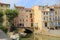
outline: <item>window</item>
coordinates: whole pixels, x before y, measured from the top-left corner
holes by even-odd
[[[46,12],[46,15],[48,15],[48,12]]]
[[[24,24],[20,23],[20,26],[24,27]]]
[[[21,19],[19,20],[24,22],[24,19]]]
[[[45,11],[43,14],[45,15]]]
[[[45,17],[42,19],[45,20]]]
[[[20,20],[21,22],[21,19]]]
[[[24,18],[23,21],[24,23]]]
[[[32,14],[30,14],[30,18],[32,18]]]
[[[31,28],[33,25],[33,23],[31,23]]]
[[[52,17],[50,17],[50,21],[53,21],[55,19]]]
[[[3,7],[3,5],[0,6]]]
[[[27,15],[26,17],[28,17]]]
[[[21,20],[23,17],[23,15],[21,15],[20,18]]]
[[[45,27],[47,27],[47,22],[45,22]]]
[[[40,5],[39,10],[44,10],[44,6],[41,7]]]
[[[58,22],[60,20],[60,16],[58,16]]]
[[[51,8],[50,11],[54,11],[55,10]]]
[[[48,15],[48,12],[44,12],[43,16],[44,15]]]
[[[25,11],[28,12],[28,10]]]
[[[33,22],[33,19],[31,19],[31,22]]]
[[[55,15],[55,21],[59,20],[58,19],[57,15],[56,17]]]
[[[57,12],[55,12],[55,15],[57,15]]]
[[[5,5],[5,7],[9,7],[9,5]]]
[[[28,11],[31,12],[31,10]]]
[[[44,20],[48,20],[48,17],[46,16],[44,16]]]
[[[26,12],[31,12],[31,10],[26,10]]]
[[[60,26],[60,22],[58,22],[58,26]]]
[[[49,12],[50,16],[54,16],[54,12],[50,12],[50,14]]]
[[[50,20],[51,22],[51,17]]]
[[[28,21],[27,18],[26,21]]]
[[[54,26],[54,22],[50,22],[50,25],[51,27]]]

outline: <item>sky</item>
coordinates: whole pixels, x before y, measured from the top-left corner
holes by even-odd
[[[29,8],[30,8],[35,5],[52,5],[60,3],[59,2],[59,0],[0,0],[0,2],[5,3],[7,3],[11,5],[11,8],[15,7],[14,6],[14,4],[18,6],[23,6]]]

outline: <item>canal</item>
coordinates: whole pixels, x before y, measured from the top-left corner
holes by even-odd
[[[25,38],[21,38],[21,40],[60,40],[60,37],[48,36],[48,35],[36,34],[35,35],[33,34],[31,35],[29,36],[31,37]]]

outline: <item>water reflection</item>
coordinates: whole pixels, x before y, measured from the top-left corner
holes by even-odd
[[[35,34],[35,40],[60,40],[60,37],[49,36],[40,34]]]
[[[22,40],[60,40],[60,37],[57,37],[49,36],[38,34],[34,34],[36,35],[32,34],[29,38],[22,38]]]

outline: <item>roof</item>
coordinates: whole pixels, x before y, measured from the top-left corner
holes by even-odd
[[[0,1],[0,5],[9,5],[11,4],[1,3]]]
[[[41,11],[44,12],[48,12],[50,11],[44,10]]]
[[[22,6],[16,6],[15,4],[15,8],[25,8]]]
[[[4,39],[11,40],[1,29],[0,32],[0,39]]]
[[[30,8],[29,8],[25,8],[25,10],[34,10]]]

